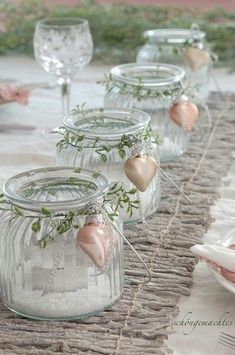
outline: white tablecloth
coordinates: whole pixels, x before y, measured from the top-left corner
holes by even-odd
[[[194,271],[194,282],[191,295],[190,297],[182,296],[179,303],[180,311],[174,327],[175,333],[170,336],[169,342],[177,355],[230,355],[235,354],[235,351],[225,347],[218,343],[219,335],[221,331],[229,334],[235,336],[235,295],[231,293],[224,288],[215,280],[206,267],[205,262],[201,261],[196,267]],[[223,184],[220,190],[221,197],[214,206],[211,207],[211,213],[215,221],[210,227],[205,237],[205,242],[219,241],[230,229],[235,228],[235,158],[228,176],[223,179]],[[195,325],[196,321],[215,321],[215,325]],[[185,324],[188,319],[189,321],[188,325]],[[217,321],[221,320],[220,325]],[[194,320],[194,324],[190,323]],[[221,322],[226,319],[226,322]]]
[[[0,106],[0,133],[1,131],[1,125],[8,124],[14,126],[14,124],[32,126],[36,129],[32,131],[25,131],[15,130],[0,134],[0,187],[4,180],[13,174],[25,170],[43,166],[55,165],[55,148],[51,137],[47,134],[45,139],[45,132],[62,124],[62,114],[60,96],[60,91],[56,84],[55,79],[41,69],[37,63],[31,58],[19,57],[0,57],[0,80],[16,80],[22,84],[49,83],[52,87],[41,89],[33,89],[28,106],[21,106],[15,103]],[[71,107],[80,104],[86,103],[90,107],[101,106],[103,101],[104,87],[95,83],[104,78],[104,73],[110,68],[102,66],[94,66],[92,65],[79,72],[72,87],[71,98]]]
[[[180,313],[176,320],[178,322],[174,327],[175,333],[170,336],[169,342],[177,355],[211,355],[234,354],[234,352],[218,344],[218,334],[222,330],[235,336],[235,296],[217,283],[207,269],[204,263],[200,262],[194,271],[194,282],[191,297],[181,297],[180,304]],[[30,99],[30,104],[26,107],[15,104],[0,106],[0,131],[2,123],[14,126],[14,123],[36,127],[34,131],[11,131],[4,133],[0,133],[0,187],[3,181],[12,175],[21,171],[43,166],[51,166],[55,164],[55,150],[53,138],[49,142],[42,133],[43,130],[61,125],[62,120],[59,88],[53,87],[51,88],[34,90]],[[216,218],[216,222],[212,224],[205,238],[212,239],[218,238],[221,233],[225,233],[235,226],[235,208],[234,204],[235,194],[235,161],[228,176],[224,178],[223,185],[220,190],[222,198],[211,208],[212,216]],[[97,80],[103,79],[103,74],[110,68],[102,66],[91,65],[78,73],[76,82],[72,88],[72,95],[71,106],[85,102],[91,107],[102,105],[104,88],[95,84]],[[54,83],[53,79],[36,64],[33,59],[22,57],[1,57],[0,62],[0,80],[9,79],[17,80],[23,83],[49,82]],[[234,84],[235,75],[227,75],[224,70],[218,70],[216,75],[222,89],[235,91]],[[221,317],[227,319],[227,326],[195,326],[187,326],[182,323],[188,321],[218,321]]]

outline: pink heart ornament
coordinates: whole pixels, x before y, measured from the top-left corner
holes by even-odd
[[[144,156],[137,156],[129,158],[127,160],[124,165],[124,171],[128,179],[135,185],[138,190],[142,192],[146,191],[150,183],[156,174],[157,170],[157,164],[156,160],[152,157],[147,155],[142,155]]]
[[[178,125],[182,127],[186,132],[191,133],[199,117],[199,112],[197,106],[193,103],[189,101],[179,101],[181,102],[174,103],[169,112],[170,118]]]
[[[192,70],[195,71],[201,68],[210,62],[210,54],[206,51],[202,49],[194,47],[190,47],[186,49],[184,53],[184,59],[185,61]]]
[[[112,231],[108,226],[100,224],[90,223],[83,227],[78,231],[77,238],[77,242],[81,249],[84,251],[97,267],[102,269],[104,267],[109,255],[110,249],[110,244],[114,237]]]

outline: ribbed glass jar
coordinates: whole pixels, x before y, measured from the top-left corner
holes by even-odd
[[[65,135],[69,134],[74,143],[64,144],[64,137],[58,145],[57,154],[57,164],[61,166],[80,166],[84,168],[91,167],[95,170],[101,172],[113,182],[119,181],[124,183],[125,190],[129,191],[135,188],[124,172],[124,166],[125,162],[131,155],[131,149],[127,146],[109,149],[111,146],[119,144],[124,137],[129,137],[138,136],[145,133],[149,129],[150,119],[149,115],[142,111],[130,109],[100,109],[95,109],[78,111],[74,110],[64,119]],[[150,145],[151,155],[157,161],[158,169],[156,174],[145,192],[137,192],[131,195],[133,201],[140,201],[138,208],[133,208],[133,214],[131,215],[124,209],[120,209],[120,213],[125,223],[137,222],[150,215],[158,209],[160,202],[160,192],[159,163],[157,148],[156,144],[151,142],[149,137],[145,143]],[[73,138],[77,135],[83,139]]]
[[[207,50],[207,45],[205,42],[205,33],[199,30],[191,28],[193,29],[155,29],[144,32],[144,38],[146,39],[146,43],[139,51],[136,59],[137,63],[151,63],[156,62],[172,64],[185,68],[187,81],[190,82],[197,91],[201,99],[205,101],[208,97],[210,92],[209,83],[210,85],[212,61],[210,60],[198,69],[192,69],[185,60],[184,54],[186,46],[192,46],[194,42],[197,44],[198,48]]]
[[[4,187],[5,198],[13,209],[9,211],[1,211],[0,216],[1,233],[0,238],[0,285],[2,301],[9,309],[18,314],[35,319],[55,320],[74,319],[91,315],[106,308],[120,298],[122,292],[124,279],[123,258],[123,242],[113,228],[110,235],[115,236],[110,260],[105,271],[98,268],[93,261],[77,242],[78,231],[82,229],[88,216],[81,214],[76,215],[73,225],[63,234],[59,234],[58,223],[64,221],[62,215],[69,212],[71,214],[81,211],[86,206],[98,199],[103,199],[109,187],[109,180],[101,174],[97,174],[89,170],[83,170],[79,173],[70,168],[47,168],[33,170],[14,176],[7,181]],[[115,217],[114,222],[118,229],[122,229],[121,220]],[[39,231],[36,227],[39,220],[41,226]],[[104,243],[109,239],[102,237],[101,241]],[[53,217],[47,217],[48,211],[52,213]],[[96,248],[97,241],[91,245]]]
[[[105,96],[104,103],[105,107],[125,107],[143,110],[151,116],[151,128],[158,133],[162,144],[159,145],[160,161],[169,161],[174,160],[181,155],[187,150],[189,142],[189,135],[179,126],[172,121],[169,117],[169,110],[173,103],[175,97],[179,95],[185,74],[184,70],[178,67],[166,64],[145,64],[145,65],[133,63],[134,64],[125,64],[112,68],[110,75],[111,81]]]

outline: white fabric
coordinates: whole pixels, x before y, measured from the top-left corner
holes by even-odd
[[[217,264],[218,265],[223,267],[230,271],[235,272],[235,251],[224,246],[219,245],[215,245],[206,244],[202,245],[195,245],[189,249],[197,256],[202,257]]]
[[[30,98],[29,106],[21,106],[16,103],[12,103],[4,105],[0,105],[0,188],[6,179],[12,175],[25,170],[45,166],[50,166],[55,165],[55,145],[56,137],[49,134],[49,130],[62,124],[62,116],[60,91],[56,84],[55,79],[47,73],[31,58],[19,57],[0,57],[0,80],[16,80],[19,84],[31,83],[49,83],[52,87],[41,89],[34,89]],[[96,80],[103,80],[105,72],[109,71],[108,67],[91,65],[81,70],[78,74],[75,82],[72,86],[71,99],[71,107],[87,102],[89,107],[93,107],[102,105],[103,99],[104,87],[96,84]],[[21,129],[2,132],[1,128],[12,126],[12,127],[21,125]],[[25,125],[27,130],[22,130]]]
[[[235,355],[235,350],[225,347],[219,343],[219,336],[221,331],[231,335],[235,337],[235,294],[232,294],[216,281],[208,269],[204,261],[200,261],[194,271],[194,281],[190,297],[182,296],[179,303],[179,313],[173,325],[174,332],[169,338],[169,343],[174,350],[174,354],[179,355]],[[211,207],[211,213],[215,221],[210,227],[205,237],[204,242],[209,244],[212,243],[222,243],[231,229],[235,228],[235,159],[234,161],[227,177],[224,178],[219,192],[221,197],[214,206]],[[194,324],[198,321],[215,321],[213,326],[208,323],[205,325],[197,325],[194,330],[193,320]]]
[[[61,113],[61,106],[59,89],[53,86],[53,78],[43,71],[33,59],[22,57],[0,57],[0,80],[7,79],[17,80],[22,83],[51,82],[53,88],[34,90],[30,100],[30,105],[25,107],[14,104],[0,106],[0,188],[5,179],[18,172],[43,166],[50,166],[55,164],[55,155],[54,138],[44,138],[42,130],[49,129],[61,125],[62,120]],[[235,354],[232,350],[227,349],[217,343],[219,332],[223,330],[235,336],[235,296],[218,284],[209,272],[204,263],[200,262],[194,271],[194,283],[190,297],[182,297],[180,303],[180,311],[177,321],[182,320],[188,312],[193,312],[187,316],[192,320],[218,320],[225,312],[229,312],[227,318],[232,321],[232,325],[224,327],[214,326],[198,326],[188,335],[184,335],[184,331],[189,332],[193,328],[180,325],[174,327],[176,332],[169,339],[170,344],[178,355],[208,355]],[[229,174],[224,180],[224,184],[221,190],[221,198],[216,205],[211,208],[212,216],[216,218],[216,222],[211,227],[205,240],[219,240],[230,229],[235,227],[235,162]],[[72,101],[71,106],[85,102],[91,107],[102,105],[104,88],[95,84],[97,80],[102,80],[104,72],[109,71],[108,67],[90,65],[78,73],[76,82],[72,87]],[[223,90],[233,90],[234,75],[227,75],[223,69],[216,72],[216,76]],[[20,130],[1,132],[1,125],[24,125],[36,127],[34,131],[26,131]]]

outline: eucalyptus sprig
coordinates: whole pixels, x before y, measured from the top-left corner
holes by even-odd
[[[105,86],[106,87],[106,91],[109,92],[114,88],[118,87],[121,95],[130,95],[134,98],[135,98],[139,101],[145,100],[147,98],[169,98],[173,99],[182,88],[182,87],[181,83],[178,83],[174,88],[166,90],[156,90],[152,88],[146,88],[144,84],[144,78],[139,76],[138,80],[138,84],[136,85],[125,83],[122,82],[115,78],[114,78],[111,73],[109,76],[105,76],[104,80],[102,81],[98,81],[97,83]]]

